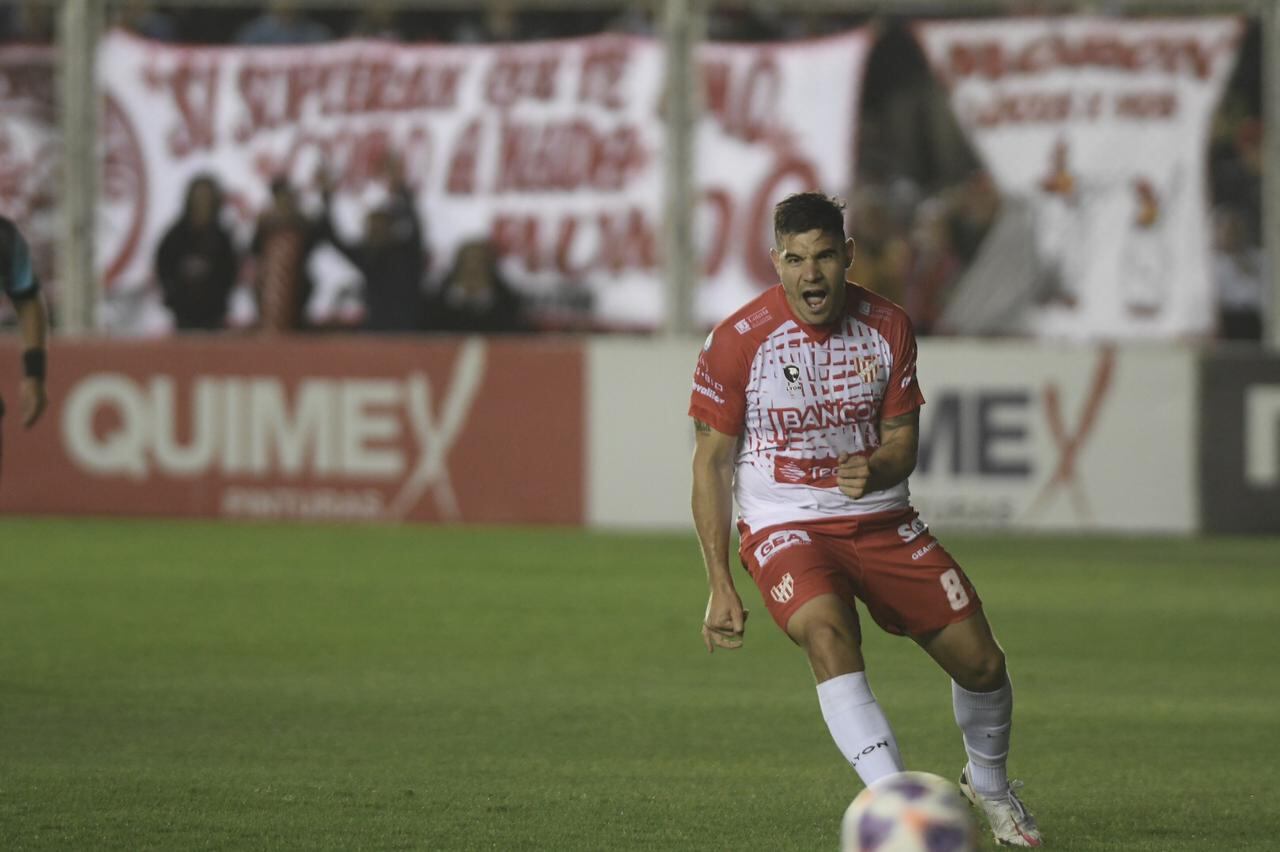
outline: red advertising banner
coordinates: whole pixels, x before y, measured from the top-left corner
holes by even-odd
[[[584,518],[583,346],[570,341],[496,341],[481,338],[378,340],[354,337],[276,339],[56,342],[50,354],[50,408],[32,430],[23,430],[18,409],[20,358],[16,340],[0,342],[0,390],[7,402],[0,473],[0,512],[286,519],[579,524]]]

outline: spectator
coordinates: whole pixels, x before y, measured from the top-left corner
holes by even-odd
[[[938,331],[938,323],[951,288],[961,272],[962,264],[952,247],[949,225],[949,212],[944,202],[938,199],[927,199],[917,209],[910,238],[911,256],[904,289],[904,304],[918,334],[924,335]]]
[[[428,326],[431,330],[473,333],[494,333],[523,331],[527,329],[521,300],[498,271],[495,249],[490,240],[467,241],[458,249],[454,265],[430,304],[427,319]]]
[[[301,209],[297,193],[286,178],[280,177],[271,182],[271,204],[259,217],[252,243],[252,252],[256,260],[255,285],[261,327],[266,331],[281,332],[300,329],[306,327],[306,309],[313,288],[307,265],[311,255],[323,235],[324,229],[305,215]]]
[[[11,5],[7,3],[0,11],[3,15],[2,22],[4,41],[32,44],[48,44],[56,41],[57,29],[56,25],[55,6],[33,0],[22,0]]]
[[[235,38],[236,43],[244,45],[288,45],[311,44],[331,40],[332,34],[326,26],[303,15],[299,10],[299,0],[272,0],[262,14],[250,20],[237,31]]]
[[[223,328],[226,319],[229,298],[238,274],[239,258],[228,230],[221,222],[222,192],[215,178],[209,175],[199,175],[189,182],[181,216],[165,233],[155,256],[155,273],[163,294],[164,303],[173,316],[175,327],[180,330],[209,330]]]
[[[358,242],[347,241],[338,234],[333,224],[330,205],[332,186],[326,178],[323,182],[325,206],[324,235],[361,273],[364,283],[365,327],[374,332],[415,331],[421,328],[424,304],[421,286],[425,267],[422,230],[413,193],[404,177],[402,165],[398,157],[388,156],[384,165],[387,187],[376,201],[368,205],[363,234]]]
[[[400,23],[397,10],[389,0],[368,0],[359,12],[351,26],[349,33],[350,37],[393,41],[401,41],[403,29]]]
[[[177,39],[178,33],[176,24],[172,16],[158,9],[148,0],[123,0],[116,12],[115,21],[118,26],[140,37],[158,41],[173,41]]]
[[[1260,248],[1248,242],[1246,218],[1237,208],[1220,205],[1214,212],[1212,269],[1218,304],[1218,337],[1228,340],[1257,341],[1262,340],[1265,276],[1263,254]]]
[[[966,265],[974,260],[983,241],[996,220],[1001,201],[999,193],[990,174],[982,169],[971,173],[965,181],[949,190],[951,216],[950,223],[952,246]]]
[[[1210,165],[1215,194],[1220,201],[1229,205],[1242,216],[1247,240],[1257,240],[1262,216],[1262,172],[1264,160],[1262,122],[1254,116],[1244,116],[1229,129],[1226,144],[1216,144],[1211,152]]]
[[[470,14],[463,17],[454,29],[452,41],[458,43],[508,42],[529,38],[530,34],[514,4],[508,0],[489,0],[482,13]]]
[[[633,6],[622,10],[605,22],[604,29],[609,32],[637,36],[654,36],[657,32],[658,28],[652,13],[649,9],[637,8]]]
[[[852,212],[852,233],[856,242],[851,275],[853,281],[899,304],[904,301],[904,282],[910,260],[910,249],[907,241],[894,230],[892,216],[885,193],[878,187],[868,187],[859,191]]]

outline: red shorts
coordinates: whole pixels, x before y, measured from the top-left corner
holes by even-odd
[[[785,630],[790,617],[807,601],[822,594],[836,594],[856,613],[855,598],[863,602],[877,624],[888,632],[901,635],[923,635],[967,618],[981,608],[981,601],[963,570],[944,549],[912,508],[864,516],[781,524],[747,535],[744,527],[739,553],[743,564],[755,582],[774,621]]]

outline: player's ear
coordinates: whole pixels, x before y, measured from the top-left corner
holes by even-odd
[[[852,237],[846,239],[844,246],[845,252],[845,268],[848,269],[852,266],[855,254],[855,244]]]
[[[781,254],[776,246],[769,249],[769,256],[776,271],[780,278],[782,273],[781,268]]]

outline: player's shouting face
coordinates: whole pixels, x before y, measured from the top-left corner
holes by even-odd
[[[842,240],[840,236],[820,229],[815,229],[801,233],[779,235],[777,247],[771,249],[770,255],[781,281],[789,304],[797,319],[812,325],[825,325],[833,322],[842,314],[845,303],[845,274],[853,260],[853,239]]]

